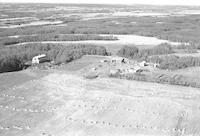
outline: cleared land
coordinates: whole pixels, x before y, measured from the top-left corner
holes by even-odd
[[[164,136],[187,135],[198,136],[200,133],[199,129],[200,125],[199,123],[200,105],[199,106],[200,91],[197,89],[177,86],[163,85],[158,84],[107,78],[107,77],[98,78],[90,80],[83,77],[82,70],[86,71],[92,64],[103,58],[89,59],[90,64],[83,66],[79,69],[71,71],[65,67],[77,67],[78,63],[81,67],[81,59],[68,64],[59,70],[55,70],[43,75],[45,76],[36,79],[32,77],[32,79],[0,91],[0,105],[1,115],[0,134],[4,136],[17,135],[25,135],[29,136],[42,135],[60,136],[67,135],[71,135],[86,136],[95,134],[96,136],[111,135],[119,136],[124,135],[134,135],[143,136],[147,135],[158,136],[162,135]],[[11,75],[7,75],[11,84],[21,77],[21,74],[28,77],[31,75],[35,75],[36,70],[28,70],[24,71],[18,72],[15,79]],[[83,60],[87,61],[84,57]]]

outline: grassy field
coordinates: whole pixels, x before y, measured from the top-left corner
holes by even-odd
[[[82,76],[81,71],[88,72],[93,65],[98,63],[103,57],[92,57],[87,56],[81,61],[90,63],[85,68],[85,64],[80,64],[80,59],[68,64],[59,70],[49,72],[42,77],[30,78],[30,75],[35,75],[37,71],[34,70],[18,72],[15,80],[12,75],[6,73],[7,79],[16,84],[0,92],[0,107],[1,113],[0,134],[4,136],[15,135],[25,135],[29,136],[42,135],[55,135],[59,136],[68,135],[79,135],[83,136],[95,133],[97,136],[110,135],[164,135],[168,136],[175,135],[199,135],[200,132],[198,128],[200,127],[199,120],[199,100],[200,94],[198,89],[152,83],[134,81],[130,81],[119,79],[114,79],[105,77],[93,79],[87,79]],[[20,76],[24,79],[29,79],[25,82],[15,82]],[[77,69],[70,72],[73,68],[77,68],[77,63],[81,68]],[[8,82],[3,82],[1,79],[1,84],[10,85]],[[21,76],[22,73],[25,77]]]

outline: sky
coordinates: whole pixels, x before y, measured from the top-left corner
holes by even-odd
[[[141,4],[158,5],[189,5],[200,6],[200,0],[0,0],[0,2],[18,3],[50,3],[75,3],[79,4],[79,3],[96,4]]]

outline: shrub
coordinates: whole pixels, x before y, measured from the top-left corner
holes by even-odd
[[[169,54],[173,53],[173,50],[171,46],[167,44],[160,44],[160,45],[153,47],[154,48],[140,50],[139,53],[138,57],[150,56],[154,55],[158,55]]]
[[[140,74],[121,74],[117,73],[115,74],[111,74],[108,76],[114,78],[118,78],[122,79],[121,78],[129,80],[144,81],[149,82],[153,82],[167,84],[177,85],[184,86],[189,86],[197,88],[200,88],[200,82],[196,81],[191,81],[191,79],[183,76],[181,75],[174,75],[160,74],[158,75],[154,74],[150,75]]]
[[[200,57],[191,57],[193,56],[180,57],[173,55],[169,55],[171,56],[154,56],[149,58],[148,61],[155,63],[160,63],[159,68],[163,69],[167,69],[172,70],[185,68],[190,67],[196,66],[200,66]]]

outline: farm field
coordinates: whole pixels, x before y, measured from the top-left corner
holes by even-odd
[[[200,93],[198,89],[152,83],[114,79],[104,77],[91,80],[83,78],[79,73],[82,69],[76,70],[74,74],[69,74],[70,70],[63,70],[51,72],[40,78],[30,80],[0,91],[1,103],[0,107],[1,113],[1,135],[9,136],[12,135],[25,135],[29,136],[40,135],[50,135],[54,136],[73,135],[79,135],[81,136],[94,134],[94,131],[98,135],[136,135],[140,136],[147,135],[188,135],[199,135],[199,106],[200,108],[199,101]],[[10,82],[15,82],[15,79],[12,79],[12,75],[10,75]],[[22,71],[18,73],[29,72],[34,74],[34,71]]]

